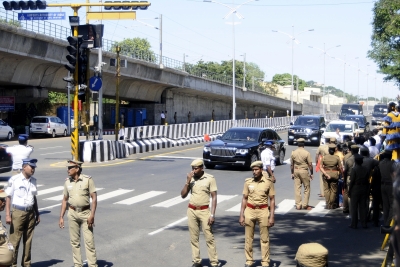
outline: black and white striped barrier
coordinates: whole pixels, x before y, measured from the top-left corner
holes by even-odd
[[[115,133],[115,131],[113,130],[104,130],[103,133],[103,135],[114,135]],[[93,136],[94,135],[94,131],[90,131],[89,134],[89,136]],[[85,136],[85,133],[83,132],[79,132],[79,136]],[[96,131],[96,136],[98,136],[98,131]]]

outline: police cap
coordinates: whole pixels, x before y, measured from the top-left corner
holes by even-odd
[[[355,145],[351,145],[351,149],[359,149],[359,146],[354,144]]]
[[[196,159],[192,161],[191,166],[194,167],[199,167],[203,166],[204,163],[202,159]]]
[[[334,144],[330,144],[329,143],[328,148],[336,148],[336,145]]]
[[[263,143],[265,144],[264,145],[268,146],[272,146],[272,142],[268,141]]]
[[[28,159],[22,159],[22,165],[28,164],[29,165],[32,167],[36,168],[37,167],[36,164],[38,160],[36,159],[32,159],[26,158]]]
[[[262,161],[255,161],[251,164],[250,168],[258,167],[261,168],[263,167],[263,165]]]
[[[297,139],[297,142],[300,143],[304,143],[305,141],[305,139],[304,138],[301,138]]]
[[[336,142],[338,140],[334,137],[330,137],[330,142]]]
[[[68,160],[67,163],[67,165],[65,166],[70,167],[74,167],[78,166],[76,167],[82,167],[80,166],[84,163],[83,162],[75,160]]]
[[[18,140],[21,141],[27,141],[29,136],[30,135],[25,134],[21,134],[18,136]]]

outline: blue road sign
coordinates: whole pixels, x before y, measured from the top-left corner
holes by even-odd
[[[65,17],[65,12],[41,12],[39,13],[18,13],[18,20],[65,20],[66,16]]]
[[[94,76],[89,79],[89,88],[93,91],[99,91],[101,89],[102,85],[102,79],[98,77]]]

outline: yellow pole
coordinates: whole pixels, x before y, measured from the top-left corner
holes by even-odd
[[[86,140],[89,140],[90,128],[90,90],[88,86],[85,90],[85,96],[86,102],[85,106],[86,126]],[[89,59],[90,55],[90,49],[85,49],[86,51],[87,63],[86,78],[85,85],[88,85],[88,80],[90,73],[90,63]]]
[[[120,127],[119,122],[119,95],[120,69],[120,54],[119,56],[120,50],[120,46],[117,45],[116,49],[117,55],[117,67],[116,65],[117,69],[116,92],[116,98],[115,117],[115,141],[118,141],[118,136]]]
[[[73,96],[74,101],[73,106],[74,104],[74,128],[72,132],[71,130],[71,152],[74,160],[79,160],[79,144],[78,123],[78,116],[79,112],[78,107],[78,96],[79,86],[77,82],[78,80],[78,53],[79,53],[77,48],[75,71],[73,75],[74,75],[75,87],[74,98]],[[76,37],[78,36],[78,27],[74,27],[73,32],[73,36]],[[78,11],[79,7],[73,8],[74,12],[74,16],[78,16]]]
[[[389,239],[390,235],[391,234],[385,234],[384,240],[381,247],[381,250],[385,250],[384,249]],[[395,225],[394,224],[394,219],[392,219],[390,225],[391,226]]]

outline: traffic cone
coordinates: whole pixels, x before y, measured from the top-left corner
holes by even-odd
[[[211,140],[208,134],[205,134],[204,136],[204,140],[207,142],[211,141]]]

